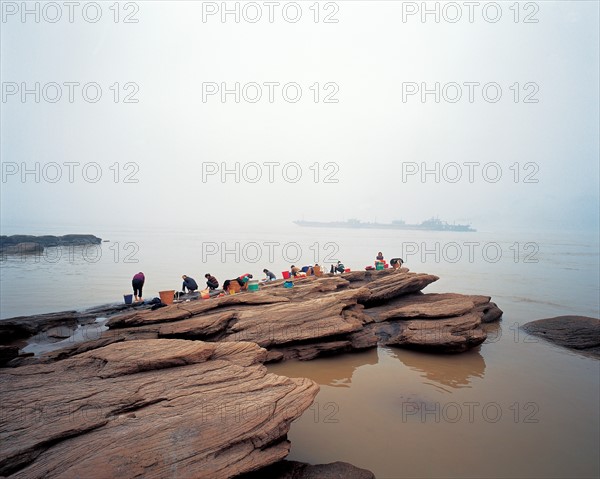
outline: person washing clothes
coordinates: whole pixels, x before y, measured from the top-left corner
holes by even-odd
[[[331,265],[331,268],[330,273],[335,273],[339,272],[340,273],[344,273],[345,269],[344,263],[343,265],[340,260],[339,262],[338,260],[337,265]]]
[[[188,292],[195,292],[198,288],[196,281],[192,278],[188,276],[184,275],[182,275],[183,282],[182,289],[185,294],[186,290],[187,287]]]
[[[206,285],[210,290],[214,290],[219,287],[219,283],[217,279],[209,273],[207,273],[204,275],[207,280]]]
[[[266,282],[275,280],[276,278],[275,274],[270,271],[267,269],[263,269],[263,272],[266,276],[264,280],[262,281]]]
[[[135,298],[135,302],[139,302],[143,301],[142,296],[142,290],[145,282],[145,278],[144,273],[140,272],[133,276],[132,282],[132,286]]]

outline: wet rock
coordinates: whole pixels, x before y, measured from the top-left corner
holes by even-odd
[[[309,407],[319,389],[313,381],[302,378],[288,378],[268,373],[262,364],[268,352],[253,343],[242,342],[216,343],[165,339],[122,342],[83,353],[61,361],[0,370],[0,389],[2,445],[0,452],[0,474],[18,478],[82,477],[91,478],[120,477],[197,477],[224,478],[255,470],[281,460],[289,453],[289,443],[286,438],[290,423]]]
[[[0,344],[9,344],[15,341],[27,339],[37,335],[36,342],[40,342],[45,339],[50,340],[65,337],[68,331],[74,331],[78,325],[82,325],[94,323],[98,317],[106,317],[127,311],[150,310],[151,305],[140,303],[128,305],[121,303],[111,303],[80,311],[72,310],[50,313],[16,317],[0,320]]]
[[[6,346],[0,345],[0,365],[3,365],[14,359],[18,357],[19,353],[19,348],[16,346]]]
[[[289,461],[285,460],[249,474],[245,474],[235,479],[263,479],[267,478],[272,479],[375,479],[374,475],[371,471],[365,470],[344,462],[337,462],[326,464],[312,465],[295,461]]]
[[[503,316],[503,312],[494,302],[488,302],[484,304],[480,304],[476,305],[476,310],[482,314],[482,323],[491,323],[499,320]],[[490,297],[487,297],[489,301]]]
[[[8,344],[19,339],[25,339],[44,331],[47,331],[53,328],[65,328],[75,329],[78,323],[78,313],[75,311],[64,311],[66,312],[51,313],[26,317],[18,317],[2,320],[0,322],[0,344]]]
[[[546,339],[553,343],[558,345],[592,357],[600,358],[600,319],[582,316],[561,316],[551,318],[541,319],[526,324],[521,328],[530,334]]]

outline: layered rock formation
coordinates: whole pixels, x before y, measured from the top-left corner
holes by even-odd
[[[526,324],[521,328],[530,334],[546,339],[551,342],[561,346],[592,357],[600,358],[600,319],[581,316],[560,316],[558,317],[541,319]]]
[[[0,451],[0,474],[16,478],[82,477],[89,478],[126,477],[154,478],[177,477],[227,478],[266,466],[284,458],[289,453],[289,442],[285,439],[290,423],[309,407],[318,391],[318,386],[312,380],[301,378],[294,379],[268,374],[263,364],[267,352],[252,342],[211,343],[165,339],[127,342],[93,350],[62,361],[0,370],[0,401],[3,413],[0,424],[2,447]]]
[[[45,360],[64,358],[116,342],[143,339],[171,338],[217,342],[248,341],[254,342],[268,350],[267,362],[295,358],[306,360],[321,356],[374,347],[379,344],[414,348],[438,352],[461,352],[480,344],[487,338],[481,322],[496,320],[503,314],[487,296],[471,296],[455,294],[423,294],[420,290],[439,278],[432,275],[413,273],[404,270],[398,274],[385,271],[357,272],[336,276],[310,277],[296,281],[293,288],[283,288],[280,281],[265,285],[260,291],[210,299],[177,303],[154,311],[140,308],[113,316],[107,323],[109,329],[94,340],[76,344],[47,355]]]

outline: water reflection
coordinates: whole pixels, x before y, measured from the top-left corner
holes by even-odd
[[[477,348],[458,355],[437,355],[401,349],[387,348],[381,348],[382,354],[399,360],[410,369],[416,372],[430,384],[434,386],[449,392],[448,388],[455,389],[470,388],[472,378],[483,378],[486,365],[484,359]]]
[[[25,353],[32,353],[37,356],[49,352],[73,346],[76,344],[96,340],[101,338],[103,332],[107,331],[108,327],[104,324],[109,320],[105,317],[98,317],[93,324],[80,324],[76,328],[72,329],[66,326],[60,326],[39,333],[27,340],[27,345],[21,349]]]
[[[367,351],[349,354],[338,357],[316,359],[311,361],[288,361],[284,363],[269,365],[268,370],[272,373],[295,377],[306,377],[311,379],[320,385],[324,385],[336,387],[350,387],[352,383],[352,378],[356,370],[361,367],[371,365],[376,365],[378,362],[377,348],[374,348]]]
[[[481,327],[487,333],[487,338],[484,344],[494,343],[500,340],[502,334],[501,321],[496,321],[489,323],[482,323]]]

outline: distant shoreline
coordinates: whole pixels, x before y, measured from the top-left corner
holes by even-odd
[[[64,236],[44,235],[39,236],[29,235],[22,235],[0,236],[0,254],[33,254],[42,252],[46,247],[71,246],[83,246],[100,244],[103,239],[90,234],[69,234]]]

